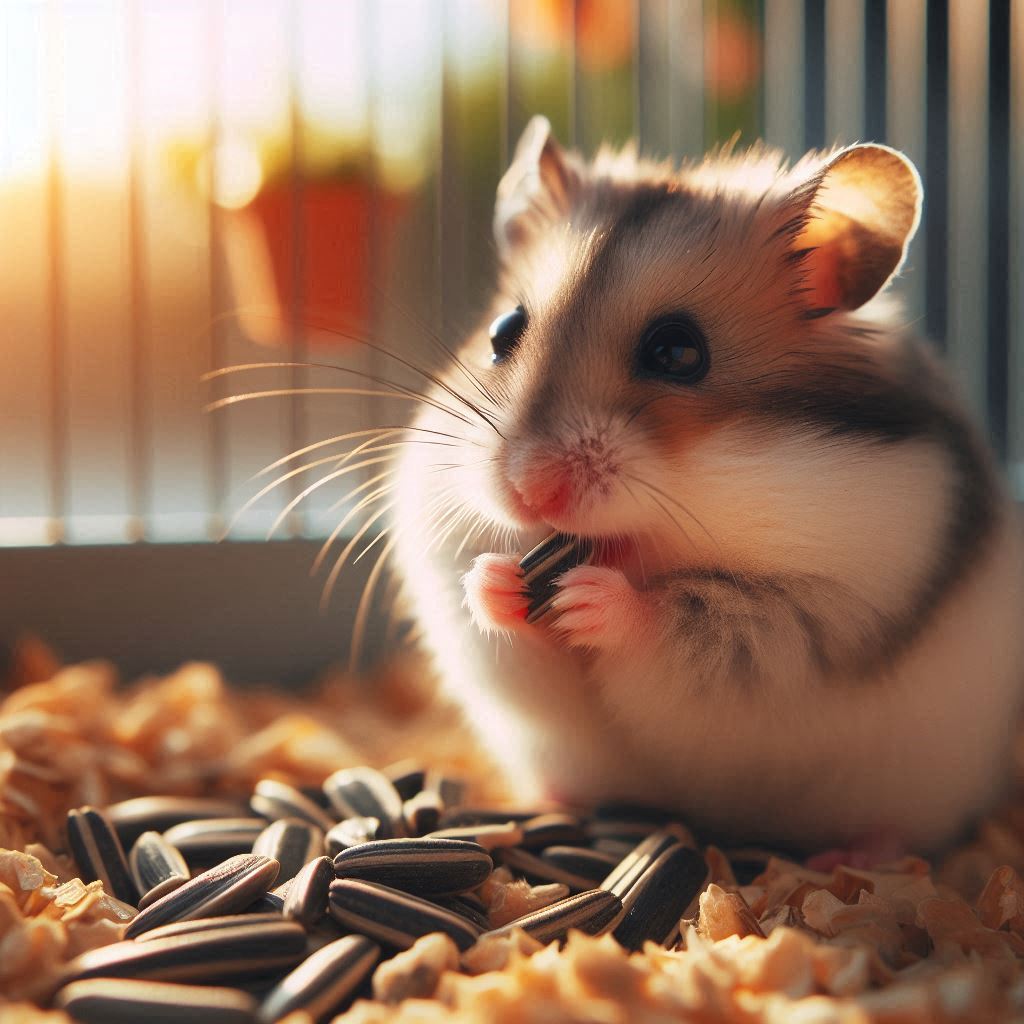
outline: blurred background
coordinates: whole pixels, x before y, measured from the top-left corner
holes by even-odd
[[[251,479],[262,467],[321,439],[409,417],[409,402],[322,394],[266,397],[207,414],[206,404],[242,391],[357,385],[356,378],[313,368],[260,369],[203,382],[202,374],[227,365],[279,361],[331,363],[414,384],[378,346],[427,366],[437,365],[437,336],[454,345],[484,306],[493,272],[490,219],[495,185],[530,114],[545,112],[562,141],[585,150],[637,136],[646,154],[684,158],[738,135],[741,146],[761,137],[796,157],[808,148],[871,139],[906,150],[925,178],[926,210],[901,286],[912,316],[945,352],[1019,489],[1024,475],[1024,0],[338,0],[4,0],[0,5],[0,645],[30,630],[71,658],[110,657],[129,674],[167,669],[188,658],[211,658],[238,679],[294,681],[347,656],[355,607],[373,558],[344,571],[326,613],[319,608],[325,576],[309,577],[314,556],[347,507],[337,503],[372,467],[298,498],[317,473],[298,472],[247,506],[277,474]],[[376,613],[368,629],[367,659],[394,645],[397,633]]]

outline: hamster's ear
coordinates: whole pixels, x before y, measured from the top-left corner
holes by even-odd
[[[813,315],[823,315],[837,309],[853,310],[867,302],[890,281],[900,268],[920,218],[922,191],[919,177],[913,165],[901,153],[881,145],[855,145],[832,158],[793,198],[804,204],[804,214],[793,242],[794,251],[810,250],[800,264],[805,273],[806,301]]]
[[[551,126],[547,118],[537,115],[530,120],[519,141],[511,164],[499,183],[494,218],[494,232],[499,249],[503,254],[521,243],[528,233],[531,225],[543,221],[557,221],[568,216],[574,194],[579,184],[579,173],[552,134]]]

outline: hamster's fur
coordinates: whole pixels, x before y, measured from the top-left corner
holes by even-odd
[[[1022,548],[1016,509],[930,346],[915,337],[883,290],[901,265],[920,213],[920,183],[912,165],[892,149],[867,145],[807,157],[790,169],[769,149],[715,155],[680,169],[644,161],[631,149],[601,152],[590,164],[558,147],[544,118],[533,119],[499,188],[494,222],[502,273],[487,317],[462,344],[431,398],[414,425],[459,436],[455,448],[411,444],[399,471],[396,510],[397,565],[440,678],[524,800],[553,797],[580,803],[621,799],[676,808],[689,823],[717,835],[818,847],[888,830],[918,848],[943,843],[995,798],[1006,778],[1024,679]],[[599,557],[561,577],[555,615],[527,626],[518,559],[553,528],[595,540]],[[659,318],[679,316],[705,339],[706,374],[694,383],[647,373],[637,353]],[[494,366],[487,323],[521,304],[525,322]]]

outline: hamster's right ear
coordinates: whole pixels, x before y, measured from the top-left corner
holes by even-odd
[[[530,120],[519,141],[511,164],[499,183],[494,218],[494,231],[499,250],[503,255],[523,242],[534,225],[566,219],[580,184],[579,172],[552,134],[551,125],[547,118],[537,115]]]

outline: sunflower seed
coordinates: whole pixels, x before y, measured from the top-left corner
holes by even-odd
[[[338,770],[324,781],[323,788],[336,811],[347,818],[360,816],[377,818],[380,823],[377,837],[384,838],[398,837],[404,834],[402,799],[396,789],[383,773],[366,766]]]
[[[383,772],[404,801],[411,799],[423,789],[426,773],[422,766],[415,761],[405,760],[385,768]]]
[[[465,918],[483,931],[489,930],[491,925],[486,908],[470,894],[459,894],[450,896],[430,898],[432,902],[441,907]]]
[[[529,599],[526,621],[531,623],[542,617],[549,610],[551,602],[557,591],[556,579],[568,570],[589,560],[593,550],[591,542],[584,539],[561,533],[553,533],[524,556],[519,565],[524,577],[524,581]]]
[[[464,782],[450,777],[436,771],[431,770],[426,773],[423,789],[437,793],[445,808],[452,808],[462,804],[465,796],[466,787]]]
[[[707,875],[707,866],[703,856],[697,851],[683,845],[676,845],[661,854],[637,879],[623,898],[626,914],[614,930],[614,937],[625,949],[638,952],[647,940],[662,944],[674,933],[685,910],[702,886]]]
[[[129,865],[138,890],[142,894],[138,905],[140,910],[190,880],[190,873],[182,854],[157,832],[149,831],[143,833],[136,841],[129,854]]]
[[[264,779],[257,782],[250,800],[250,808],[256,813],[271,821],[286,818],[298,818],[304,820],[326,832],[332,828],[336,822],[332,814],[320,807],[294,787],[274,779]]]
[[[281,915],[274,913],[242,913],[199,919],[177,921],[154,928],[136,937],[134,941],[143,943],[155,940],[210,931],[249,927],[265,924],[276,924],[281,922]]]
[[[160,796],[150,796],[126,800],[106,806],[105,811],[125,847],[130,847],[144,831],[164,832],[178,823],[208,818],[233,818],[245,813],[245,806],[237,801],[213,798]]]
[[[613,927],[623,914],[622,901],[615,894],[602,889],[593,889],[572,896],[524,916],[502,927],[486,933],[486,937],[506,935],[516,928],[520,928],[542,943],[564,940],[569,929],[576,929],[591,935],[599,935]]]
[[[510,821],[520,823],[539,816],[540,812],[533,810],[521,811],[501,810],[467,807],[460,807],[444,811],[439,825],[444,829],[487,824],[505,824]]]
[[[272,970],[292,967],[304,958],[306,951],[306,935],[300,925],[279,919],[275,922],[228,928],[217,928],[142,942],[122,941],[84,953],[67,966],[67,980],[113,977],[175,982],[218,983],[243,977],[258,976]]]
[[[403,949],[409,947],[422,935],[438,931],[448,934],[461,950],[467,950],[476,940],[481,931],[460,915],[444,909],[426,900],[377,883],[350,879],[338,879],[331,884],[329,892],[329,910],[333,918],[345,928],[362,933],[386,945]]]
[[[296,874],[289,887],[282,911],[285,918],[297,921],[307,928],[315,924],[326,914],[328,889],[335,876],[333,862],[329,857],[321,856],[309,862]]]
[[[429,833],[425,838],[452,839],[473,842],[487,850],[520,845],[524,834],[522,826],[511,820],[501,824],[482,824],[443,829]]]
[[[518,848],[510,848],[500,850],[500,862],[517,874],[534,883],[560,883],[568,886],[570,890],[579,893],[595,887],[588,877],[576,874],[546,860],[537,855]]]
[[[636,843],[625,840],[609,838],[603,838],[591,841],[589,848],[597,852],[607,854],[613,857],[617,863],[632,852],[635,848]]]
[[[163,924],[174,921],[223,915],[242,910],[266,892],[278,875],[279,865],[275,860],[255,854],[246,854],[230,858],[221,864],[200,874],[152,904],[135,918],[125,931],[125,937],[130,938]]]
[[[266,819],[253,817],[199,819],[183,822],[169,828],[163,835],[164,839],[179,850],[190,867],[202,869],[217,865],[228,857],[250,852],[256,839],[266,826]]]
[[[354,816],[341,821],[327,832],[325,838],[325,847],[328,853],[333,856],[348,848],[379,838],[380,824],[379,818],[371,817]]]
[[[555,867],[579,877],[590,879],[593,887],[597,887],[618,864],[621,858],[612,854],[583,847],[557,845],[548,847],[540,853],[541,859]]]
[[[323,854],[325,837],[323,830],[303,820],[283,818],[273,822],[258,836],[253,845],[252,852],[277,860],[281,866],[277,878],[278,885],[293,878],[306,863]]]
[[[259,1020],[264,1024],[271,1024],[296,1011],[303,1011],[317,1022],[341,1010],[344,1004],[368,975],[380,957],[380,947],[362,935],[350,935],[339,939],[319,949],[283,979],[266,997],[259,1009]]]
[[[551,813],[537,816],[522,823],[523,839],[521,846],[526,849],[533,850],[557,844],[568,845],[585,842],[584,826],[581,820],[571,815],[559,813]]]
[[[403,817],[407,834],[414,836],[420,836],[437,830],[444,805],[439,794],[431,790],[424,790],[403,802]]]
[[[342,851],[334,859],[335,874],[340,878],[364,879],[422,895],[448,895],[473,889],[484,881],[493,869],[493,862],[484,848],[475,843],[448,839],[419,839],[407,838],[371,842]]]
[[[604,820],[592,819],[586,823],[586,838],[591,841],[602,839],[615,839],[629,841],[637,843],[662,828],[663,824],[653,821],[647,821],[624,819],[608,819]]]
[[[656,859],[673,846],[682,845],[680,838],[681,831],[670,825],[653,833],[637,845],[602,882],[600,887],[616,893],[620,897],[624,895],[640,876]]]
[[[143,1020],[150,1024],[192,1024],[198,1019],[207,1024],[250,1024],[255,1020],[256,1002],[252,996],[235,989],[109,978],[97,978],[73,982],[62,989],[56,996],[56,1005],[82,1024],[136,1024]]]
[[[100,880],[106,892],[133,906],[137,906],[139,895],[128,865],[123,848],[114,827],[103,812],[93,807],[85,806],[68,812],[67,823],[68,842],[83,881],[88,882]]]

